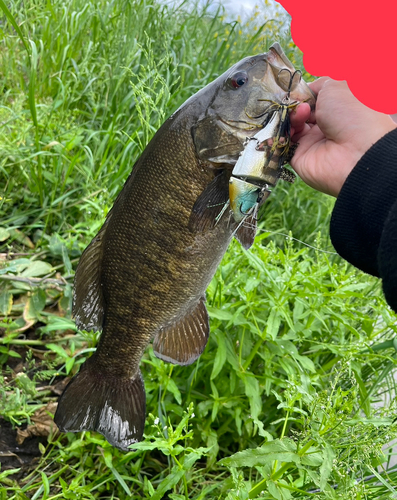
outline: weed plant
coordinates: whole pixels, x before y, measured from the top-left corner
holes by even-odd
[[[396,363],[395,317],[383,298],[378,281],[351,268],[333,252],[327,233],[333,200],[306,187],[299,180],[292,186],[280,184],[264,207],[256,243],[249,252],[233,241],[206,294],[211,320],[211,336],[205,352],[193,366],[179,367],[161,362],[148,347],[141,364],[146,386],[148,415],[144,441],[125,454],[110,446],[102,436],[93,432],[57,434],[53,426],[41,423],[42,438],[28,438],[19,446],[12,440],[28,423],[38,432],[38,412],[52,414],[58,388],[94,350],[99,335],[77,331],[71,318],[72,279],[79,256],[99,228],[134,163],[160,124],[186,99],[246,55],[266,51],[272,42],[279,41],[298,68],[302,58],[288,36],[288,18],[268,0],[246,21],[228,19],[221,7],[183,2],[173,5],[143,0],[23,0],[0,1],[1,17],[0,84],[0,313],[2,317],[0,344],[1,379],[0,392],[1,499],[195,499],[389,499],[397,496],[391,444],[397,434],[394,372]],[[23,461],[19,456],[28,442],[35,442],[37,456]]]

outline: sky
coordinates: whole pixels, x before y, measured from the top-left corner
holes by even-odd
[[[222,5],[225,7],[225,13],[229,20],[235,20],[239,14],[242,20],[249,18],[254,10],[256,5],[260,6],[258,7],[264,6],[264,0],[209,0],[215,11],[220,3]],[[270,9],[272,8],[272,5],[278,4],[280,9],[284,10],[280,4],[274,0],[268,0],[268,3],[270,3]],[[181,0],[162,0],[168,3],[175,4],[179,4]],[[198,0],[204,4],[208,2],[205,0]],[[269,9],[267,6],[266,9]]]
[[[250,17],[251,13],[254,11],[255,5],[264,5],[264,0],[244,0],[240,1],[232,0],[219,0],[213,2],[215,6],[218,3],[222,4],[225,8],[226,13],[229,13],[232,17],[236,18],[239,14],[242,19]],[[276,4],[275,0],[270,0],[270,4],[274,5]],[[278,7],[282,9],[281,5]]]

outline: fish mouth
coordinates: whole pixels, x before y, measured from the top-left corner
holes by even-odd
[[[249,131],[251,130],[255,130],[259,128],[262,128],[263,124],[261,123],[252,123],[241,120],[227,120],[223,118],[219,118],[221,122],[225,125],[234,129],[241,130]],[[247,116],[250,118],[248,115]]]
[[[259,115],[260,116],[254,117],[250,117],[246,112],[248,119],[258,119],[264,117],[262,121],[252,122],[241,120],[227,120],[223,118],[219,117],[221,123],[223,128],[228,132],[233,134],[244,141],[248,138],[254,135],[259,130],[266,126],[271,118],[272,114],[269,110],[270,106]],[[279,104],[275,99],[274,104]]]

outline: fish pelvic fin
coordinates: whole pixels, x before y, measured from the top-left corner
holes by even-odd
[[[73,314],[77,327],[80,329],[100,331],[102,327],[104,312],[104,299],[101,285],[101,281],[103,250],[103,240],[106,228],[110,218],[110,212],[106,221],[99,232],[84,251],[80,259],[76,272],[74,282],[73,307]]]
[[[124,451],[129,451],[129,446],[142,439],[145,423],[145,412],[146,396],[142,376],[139,370],[133,378],[120,378],[108,375],[96,369],[95,364],[86,363],[77,375],[75,375],[64,391],[59,401],[54,420],[61,431],[66,432],[78,432],[86,430],[96,431],[103,435],[110,444]]]
[[[208,340],[210,331],[208,313],[205,304],[205,299],[203,296],[196,306],[183,317],[167,328],[162,328],[157,334],[153,342],[153,347],[155,355],[162,360],[175,364],[184,365],[192,364],[203,352]]]
[[[234,236],[239,242],[243,247],[243,248],[247,250],[253,245],[255,238],[257,230],[257,211],[251,215],[247,216],[244,220],[239,226],[234,235]]]

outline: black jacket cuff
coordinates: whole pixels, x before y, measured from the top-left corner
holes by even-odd
[[[344,259],[365,272],[379,277],[383,277],[378,263],[380,243],[386,222],[391,214],[392,210],[397,198],[397,128],[384,136],[365,153],[351,172],[345,182],[336,202],[331,219],[330,233],[332,242],[336,250]],[[383,234],[383,240],[388,237]],[[397,210],[397,206],[393,208]]]

